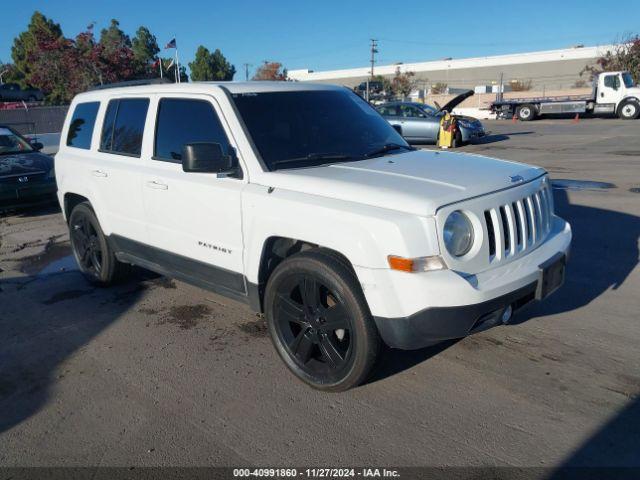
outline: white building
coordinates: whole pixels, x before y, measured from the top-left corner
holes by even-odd
[[[580,46],[563,49],[460,59],[451,59],[414,63],[407,63],[375,66],[374,74],[392,77],[397,70],[414,72],[419,88],[422,81],[424,88],[439,82],[445,83],[451,87],[473,88],[478,85],[489,85],[498,83],[501,73],[506,84],[513,80],[530,81],[534,89],[560,89],[572,87],[578,82],[590,80],[587,75],[581,77],[580,73],[585,66],[594,64],[597,59],[613,48],[613,44],[604,46],[586,47]],[[366,80],[370,73],[370,66],[366,67],[327,71],[315,71],[307,69],[291,70],[287,73],[292,80],[332,83],[353,87]]]

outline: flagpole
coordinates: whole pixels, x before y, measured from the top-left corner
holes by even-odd
[[[177,45],[175,49],[176,67],[176,74],[177,82],[180,83],[181,83],[180,73],[179,66],[179,61]]]
[[[158,58],[159,67],[160,71],[160,79],[163,79],[163,71],[162,58]]]

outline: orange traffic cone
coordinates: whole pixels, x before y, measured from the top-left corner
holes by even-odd
[[[579,123],[579,115],[577,112],[573,120],[571,121],[574,123]]]
[[[517,116],[514,114],[512,118],[512,123],[516,123],[517,121]]]

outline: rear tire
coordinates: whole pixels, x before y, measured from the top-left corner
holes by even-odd
[[[69,218],[69,233],[73,253],[81,272],[90,283],[99,286],[108,286],[124,278],[130,272],[130,265],[118,261],[101,228],[93,210],[88,202],[82,202],[74,207]]]
[[[270,335],[277,352],[294,375],[314,388],[326,391],[345,391],[362,383],[367,379],[377,358],[381,342],[378,332],[355,274],[346,261],[321,249],[313,249],[293,255],[280,263],[268,280],[265,296],[265,314]]]
[[[524,121],[530,121],[535,119],[536,115],[536,111],[534,106],[529,104],[524,104],[526,105],[521,105],[517,107],[516,111],[516,115],[519,120]]]
[[[623,102],[618,109],[618,117],[622,119],[628,120],[637,119],[640,115],[640,104],[636,101],[627,100]]]

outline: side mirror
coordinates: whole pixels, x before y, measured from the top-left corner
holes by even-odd
[[[233,155],[225,155],[222,148],[221,144],[209,142],[195,142],[184,144],[182,152],[182,167],[184,172],[203,173],[213,173],[220,178],[226,177],[237,173],[238,169],[238,165],[237,158]]]
[[[31,144],[30,145],[34,150],[39,151],[43,149],[44,147],[44,145],[40,142],[33,141],[29,143]]]

